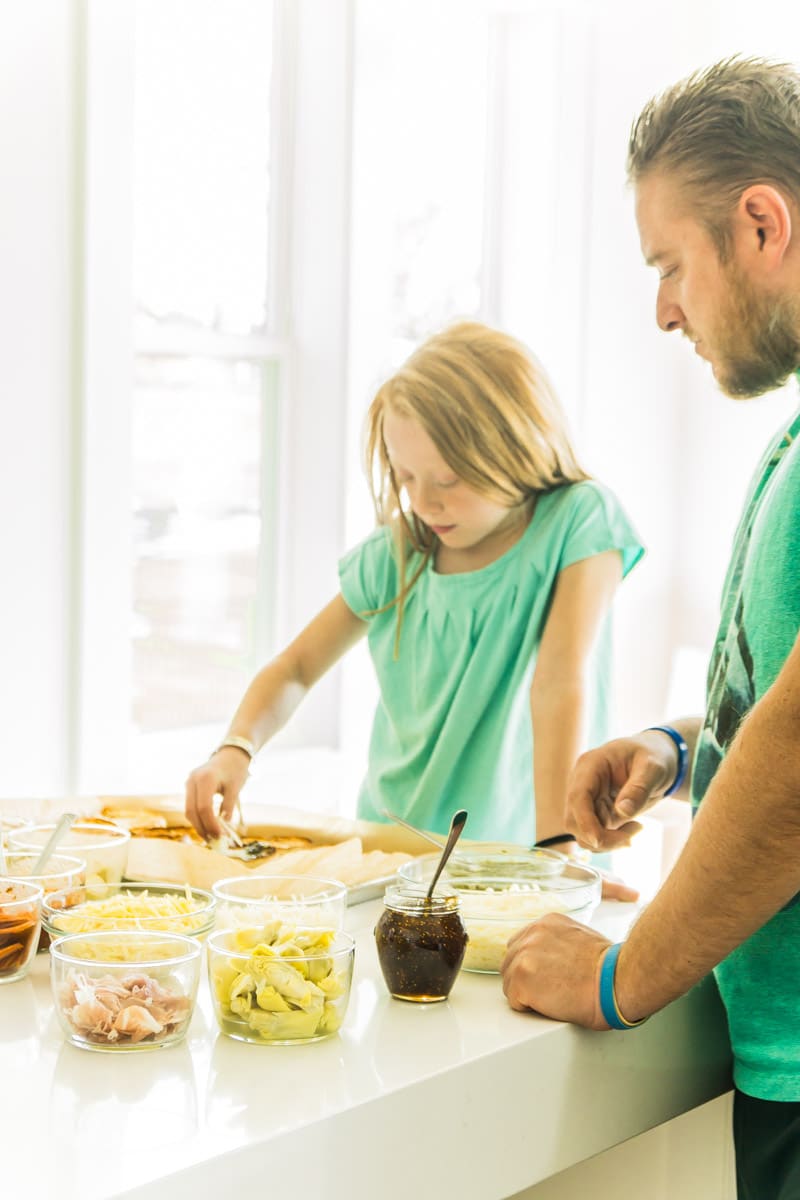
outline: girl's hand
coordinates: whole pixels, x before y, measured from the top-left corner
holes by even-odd
[[[669,738],[656,731],[645,731],[635,737],[616,739],[580,755],[569,780],[565,812],[566,826],[581,846],[593,850],[615,849],[629,844],[631,838],[642,826],[631,818],[642,812],[663,795],[674,779],[677,771],[677,750]]]
[[[194,769],[187,778],[185,794],[185,814],[199,834],[206,840],[221,836],[223,832],[214,810],[214,800],[217,795],[221,795],[220,815],[230,821],[242,787],[248,778],[250,759],[244,752],[234,747],[225,747],[215,752],[207,762]]]
[[[626,884],[621,880],[600,870],[602,884],[601,899],[606,900],[614,900],[622,902],[634,902],[639,899],[640,893],[634,888]]]
[[[602,887],[601,900],[616,900],[622,902],[634,902],[639,899],[640,892],[599,867],[593,867],[600,874]],[[560,845],[559,850],[570,858],[583,865],[592,865],[587,856],[580,852],[577,841]]]

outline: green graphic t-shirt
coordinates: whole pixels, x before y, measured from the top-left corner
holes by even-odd
[[[692,781],[692,804],[696,810],[731,743],[742,719],[773,683],[795,643],[800,623],[800,412],[769,447],[756,472],[734,542],[734,548],[723,591],[721,619],[708,673],[707,710],[695,757]],[[734,1078],[738,1089],[759,1099],[800,1101],[800,895],[726,958],[715,971],[728,1016],[734,1056]],[[762,788],[770,789],[767,777]]]
[[[468,837],[530,844],[534,841],[533,754],[529,694],[537,653],[559,571],[577,561],[611,549],[620,550],[625,575],[644,553],[638,538],[614,494],[593,480],[560,488],[539,497],[532,520],[519,541],[492,564],[470,573],[442,575],[429,563],[407,598],[398,660],[394,659],[396,608],[369,617],[368,645],[380,686],[380,698],[373,725],[367,774],[359,799],[359,816],[382,821],[384,806],[425,828],[446,833],[452,813],[460,807],[469,811]],[[398,574],[388,529],[378,529],[339,563],[342,595],[353,612],[363,615],[390,602],[398,592]],[[589,745],[605,739],[610,643],[608,619],[598,639],[591,671],[591,721]]]

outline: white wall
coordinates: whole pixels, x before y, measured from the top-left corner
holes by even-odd
[[[590,220],[575,236],[588,253],[588,293],[569,303],[576,258],[564,259],[566,284],[548,315],[564,329],[555,376],[580,411],[580,441],[592,470],[619,491],[650,550],[619,594],[615,683],[619,729],[667,715],[675,648],[697,647],[694,674],[681,695],[700,696],[699,663],[713,637],[717,597],[744,488],[761,446],[794,401],[796,395],[737,405],[719,395],[704,365],[692,358],[685,345],[658,332],[654,319],[655,278],[641,263],[630,195],[623,184],[628,124],[645,98],[683,74],[733,50],[800,57],[800,11],[776,0],[762,4],[757,28],[743,0],[677,4],[663,21],[628,0],[600,0],[594,38],[574,65],[576,85],[589,96],[585,116],[558,144],[544,147],[557,170],[572,154],[588,149],[584,179]],[[4,749],[0,795],[58,791],[70,770],[65,747],[71,722],[76,653],[70,639],[74,603],[66,564],[76,536],[76,499],[68,453],[79,403],[80,297],[77,266],[80,250],[78,113],[82,102],[75,59],[80,6],[77,0],[37,0],[36,5],[10,4],[0,10],[0,94],[7,119],[0,124],[0,329],[4,435],[0,440],[0,558],[5,568],[0,603],[0,741]],[[343,428],[325,394],[325,363],[334,362],[337,380],[344,369],[345,287],[340,308],[331,314],[323,361],[308,359],[301,377],[309,408],[287,444],[286,562],[296,578],[312,579],[312,586],[288,592],[280,622],[290,633],[334,587],[343,501],[309,496],[294,471],[307,446],[314,445],[323,481],[328,457],[342,455]],[[297,169],[329,182],[327,244],[340,276],[346,276],[346,198],[329,159],[311,163],[314,114],[300,112],[307,126]],[[348,63],[348,42],[309,37],[299,49],[320,73],[331,60]],[[524,259],[519,275],[501,280],[511,324],[538,280]],[[316,276],[313,246],[295,241],[289,248],[309,296]],[[328,713],[309,722],[334,739],[337,716],[335,687],[316,700]],[[333,89],[337,144],[347,152],[348,94]],[[570,335],[584,350],[582,371],[570,370]],[[529,243],[533,251],[548,234],[548,228],[531,225]],[[570,222],[561,214],[560,247],[568,244]],[[324,430],[314,418],[315,403],[327,418]],[[303,290],[294,297],[302,326]]]
[[[633,198],[624,181],[627,136],[632,119],[650,96],[692,71],[734,52],[800,57],[800,19],[789,5],[766,4],[764,20],[754,30],[749,8],[740,3],[678,3],[670,8],[668,21],[627,0],[598,4],[594,46],[593,153],[590,255],[586,383],[581,442],[590,453],[592,469],[615,488],[634,517],[649,553],[620,591],[617,603],[615,681],[617,725],[621,731],[671,714],[666,708],[674,698],[698,712],[702,706],[704,665],[716,628],[719,592],[746,486],[764,444],[798,400],[794,380],[784,395],[738,404],[719,393],[707,365],[694,358],[680,335],[665,336],[655,324],[656,273],[643,266],[633,211]],[[676,655],[683,646],[692,649],[686,656],[687,679],[675,679]]]

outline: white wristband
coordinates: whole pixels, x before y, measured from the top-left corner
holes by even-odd
[[[251,761],[254,757],[256,752],[253,742],[248,738],[236,735],[232,735],[227,737],[218,745],[213,753],[215,753],[227,747],[236,748],[243,751]]]

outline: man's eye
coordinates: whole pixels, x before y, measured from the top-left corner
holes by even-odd
[[[664,281],[670,278],[676,272],[677,268],[673,266],[667,269],[663,272],[659,274],[659,280]]]

